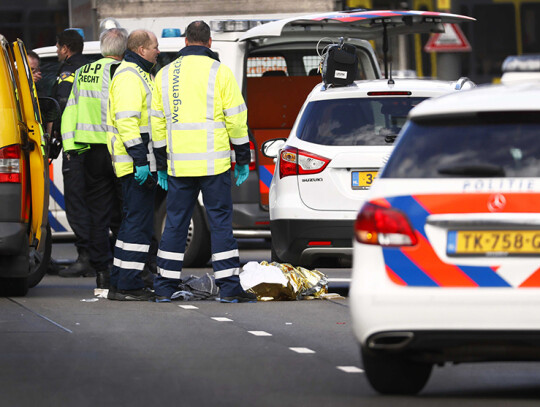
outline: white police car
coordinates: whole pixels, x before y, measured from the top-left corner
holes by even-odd
[[[315,266],[350,265],[352,250],[351,238],[354,219],[380,169],[392,151],[394,140],[404,123],[410,109],[426,99],[473,87],[474,83],[463,77],[458,81],[446,81],[411,79],[356,81],[352,85],[340,87],[329,87],[322,84],[315,87],[308,97],[287,140],[279,139],[267,142],[262,149],[268,156],[277,157],[276,169],[270,188],[270,225],[272,236],[272,260],[308,267]]]
[[[371,385],[381,393],[418,393],[427,382],[434,364],[487,361],[540,360],[540,130],[540,83],[515,86],[491,85],[426,101],[410,112],[409,120],[400,134],[392,155],[369,192],[356,220],[352,279],[350,298],[354,332],[361,348],[365,372]]]

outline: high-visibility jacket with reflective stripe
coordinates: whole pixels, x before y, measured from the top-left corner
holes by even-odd
[[[247,130],[247,108],[238,85],[230,68],[209,57],[201,55],[188,55],[180,57],[159,71],[155,79],[156,85],[152,101],[152,109],[155,114],[151,117],[153,138],[156,147],[166,140],[167,152],[168,174],[175,177],[212,175],[222,173],[230,169],[230,143],[240,145],[249,142]]]
[[[127,148],[144,143],[141,133],[149,134],[149,140],[145,147],[147,151],[147,159],[151,171],[156,171],[156,161],[153,153],[152,134],[149,120],[154,83],[150,75],[134,63],[124,60],[116,70],[109,91],[108,116],[109,124],[114,127],[113,132],[108,132],[108,145],[116,175],[120,177],[134,172],[133,158],[128,153]]]
[[[111,68],[121,62],[111,58],[103,58],[84,66],[75,71],[75,79],[62,117],[61,128],[63,147],[65,151],[86,149],[87,144],[107,144],[107,131],[113,131],[107,128],[107,104],[111,74]]]

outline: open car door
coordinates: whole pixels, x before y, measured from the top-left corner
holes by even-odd
[[[41,116],[32,75],[28,62],[25,47],[22,40],[15,41],[12,48],[16,64],[19,84],[21,91],[21,102],[27,127],[26,132],[26,140],[22,140],[24,148],[28,155],[31,178],[30,182],[31,196],[31,227],[30,244],[34,245],[34,238],[37,243],[37,250],[41,251],[45,243],[41,236],[46,236],[48,219],[49,181],[48,163],[44,151],[44,132],[41,120]]]
[[[318,33],[321,38],[325,36],[342,37],[349,43],[354,38],[368,40],[382,38],[386,73],[387,71],[388,36],[423,33],[441,33],[445,31],[444,24],[476,21],[475,19],[467,16],[440,12],[405,10],[381,10],[379,11],[358,11],[334,12],[294,17],[267,23],[253,28],[240,37],[240,41],[267,41],[273,37],[285,38],[289,36],[300,39],[306,36],[312,36]]]
[[[291,35],[298,36],[303,34],[313,36],[313,32],[320,32],[322,36],[334,34],[346,37],[353,33],[356,38],[369,39],[381,38],[385,32],[390,35],[421,33],[444,33],[444,23],[456,23],[476,20],[468,16],[428,11],[382,10],[380,11],[365,11],[333,12],[288,18],[263,24],[246,31],[244,35],[240,37],[240,41],[252,40],[259,38]]]

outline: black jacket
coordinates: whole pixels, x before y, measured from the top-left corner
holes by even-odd
[[[73,84],[75,72],[77,69],[89,62],[83,54],[75,54],[68,58],[61,64],[57,73],[57,79],[51,90],[51,96],[58,101],[62,114],[64,110]],[[57,120],[54,124],[53,129],[60,134],[60,120]]]
[[[51,96],[57,100],[60,105],[61,111],[63,112],[67,102],[73,84],[74,74],[77,69],[89,62],[85,56],[81,54],[75,54],[68,58],[61,64],[57,73],[57,79],[52,88],[51,92]]]

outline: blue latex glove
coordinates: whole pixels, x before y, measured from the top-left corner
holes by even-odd
[[[159,170],[157,171],[158,179],[158,183],[161,188],[166,191],[168,190],[168,175],[166,170]]]
[[[134,176],[135,180],[139,185],[143,185],[146,180],[149,176],[151,176],[149,165],[144,165],[146,166],[136,166],[136,171]]]
[[[248,178],[249,172],[249,165],[240,165],[236,164],[235,166],[234,175],[236,179],[236,185],[239,186]]]

